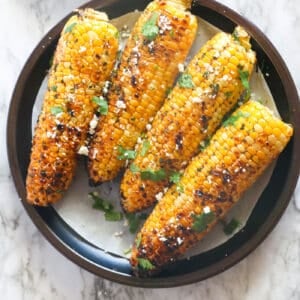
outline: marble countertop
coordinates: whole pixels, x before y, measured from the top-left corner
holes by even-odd
[[[58,299],[157,299],[177,299],[236,300],[245,299],[300,300],[300,186],[299,182],[288,208],[276,228],[256,250],[240,263],[223,273],[199,283],[177,288],[165,289],[145,289],[128,287],[99,278],[78,267],[68,260],[50,245],[34,226],[21,205],[12,181],[6,155],[6,122],[10,98],[17,78],[26,60],[35,46],[44,34],[67,13],[82,4],[85,0],[29,0],[25,1],[11,0],[0,0],[1,17],[0,22],[0,63],[1,67],[0,78],[0,147],[1,151],[0,170],[0,292],[0,299]],[[261,28],[278,49],[288,66],[299,91],[300,87],[300,61],[299,57],[300,37],[300,7],[298,1],[264,0],[243,1],[235,0],[222,0],[221,2],[245,16]]]

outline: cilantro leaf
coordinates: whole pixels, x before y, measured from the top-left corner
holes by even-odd
[[[105,220],[108,221],[119,221],[123,219],[123,214],[120,212],[115,211],[111,210],[107,211],[106,211],[104,215],[105,216]]]
[[[227,119],[223,122],[223,126],[226,127],[234,125],[236,121],[240,119],[241,118],[246,118],[250,116],[250,114],[248,113],[244,113],[240,111],[235,114],[234,114]]]
[[[139,248],[140,244],[142,239],[141,234],[138,234],[138,235],[135,240],[135,244],[136,248]]]
[[[245,89],[245,96],[244,94],[245,100],[246,100],[250,98],[250,93],[251,93],[250,89],[249,76],[250,76],[248,71],[243,71],[242,67],[239,67],[238,72],[239,70],[240,79]]]
[[[226,235],[230,235],[240,226],[240,222],[234,218],[232,219],[231,220],[231,221],[226,224],[224,224],[224,226],[223,230]]]
[[[55,115],[55,116],[59,114],[64,112],[63,108],[59,106],[53,106],[55,107],[51,107],[50,112],[51,110],[51,114]]]
[[[56,92],[57,91],[57,87],[58,86],[54,85],[50,87],[50,90]]]
[[[137,166],[133,163],[132,163],[129,168],[131,169],[129,170],[133,173],[137,173],[141,171],[140,170],[138,166]]]
[[[92,199],[94,201],[93,206],[94,209],[100,210],[104,212],[104,216],[106,221],[119,221],[123,219],[123,214],[120,212],[114,211],[114,209],[113,205],[109,202],[101,198],[97,195],[94,193],[89,193],[89,195]]]
[[[156,25],[159,15],[157,12],[154,12],[149,20],[143,25],[142,30],[142,34],[147,40],[152,41],[158,36],[159,32],[159,27]]]
[[[65,28],[64,33],[70,33],[77,24],[76,22],[72,23],[70,25]]]
[[[130,233],[134,234],[137,231],[142,220],[142,217],[137,215],[133,213],[129,213],[125,215],[128,221],[129,227],[129,229]]]
[[[182,174],[179,172],[173,172],[170,176],[169,178],[170,182],[171,182],[177,185],[179,182],[181,178]]]
[[[120,145],[119,144],[117,148],[119,155],[117,157],[118,160],[121,160],[134,159],[136,155],[136,152],[133,150],[128,150],[124,148]]]
[[[138,262],[138,266],[143,269],[146,270],[151,270],[155,268],[155,266],[147,259],[142,258],[138,258],[137,260]]]
[[[142,148],[140,153],[142,157],[145,156],[148,151],[150,147],[150,141],[148,140],[144,140],[143,145],[142,143]]]
[[[194,88],[194,86],[195,86],[191,75],[186,73],[184,73],[179,77],[178,81],[178,85],[183,88]]]
[[[214,212],[211,211],[207,213],[203,212],[202,214],[198,215],[193,215],[192,217],[194,220],[194,222],[192,226],[192,229],[199,233],[200,233],[207,229],[207,226],[215,220],[215,216]]]
[[[124,255],[127,255],[131,253],[132,249],[131,247],[123,251]]]
[[[140,172],[141,176],[141,179],[144,180],[159,181],[166,179],[166,173],[164,169],[160,169],[155,171],[153,170],[148,170],[142,171]]]
[[[98,108],[98,112],[102,115],[107,115],[108,111],[108,105],[107,100],[103,97],[102,96],[98,97],[94,96],[92,99],[92,102],[96,103],[99,107]]]

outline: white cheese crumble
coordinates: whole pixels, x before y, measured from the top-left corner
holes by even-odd
[[[98,117],[95,115],[94,115],[92,120],[90,121],[89,126],[89,132],[92,136],[95,132],[95,130],[97,126],[98,122]]]
[[[81,155],[88,156],[88,148],[85,146],[81,146],[78,151],[78,154]]]
[[[126,107],[126,106],[125,102],[121,100],[117,100],[116,105],[117,108],[121,109],[125,109]]]
[[[179,237],[177,237],[177,244],[180,245],[183,243],[183,239]]]
[[[155,195],[156,200],[159,201],[163,198],[163,194],[164,193],[160,192],[159,193]]]
[[[151,130],[152,126],[151,124],[147,124],[146,127],[146,128],[148,131]]]
[[[201,103],[204,101],[200,98],[198,97],[194,97],[191,99],[192,103]]]
[[[124,231],[118,231],[120,232],[115,232],[114,235],[116,237],[122,237],[124,233],[122,232]]]
[[[81,53],[85,52],[87,50],[86,47],[82,46],[81,45],[78,52]]]
[[[211,212],[211,210],[209,206],[205,206],[203,209],[203,211],[206,215],[207,214]]]
[[[184,65],[185,64],[179,63],[178,65],[178,69],[180,73],[183,73],[185,68]]]

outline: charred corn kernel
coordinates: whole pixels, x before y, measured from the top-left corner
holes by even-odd
[[[252,50],[249,41],[250,37],[242,28],[236,27],[235,36],[222,32],[218,34],[208,41],[190,63],[166,101],[154,119],[151,130],[147,134],[146,139],[151,143],[146,155],[140,155],[141,146],[137,150],[137,156],[133,163],[142,170],[151,168],[155,170],[164,169],[170,173],[181,170],[186,164],[199,150],[205,147],[209,138],[220,124],[224,116],[234,107],[245,88],[241,76],[241,72],[249,77],[255,63],[255,54]],[[135,212],[146,208],[156,202],[155,195],[160,192],[171,183],[167,178],[159,182],[148,180],[142,180],[140,173],[132,173],[129,168],[125,173],[121,186],[123,209],[128,212]],[[238,55],[239,59],[232,58]],[[240,39],[236,38],[239,33]]]
[[[184,192],[179,192],[175,186],[171,187],[166,194],[157,204],[137,236],[138,242],[132,252],[131,263],[138,275],[148,275],[158,271],[166,265],[177,259],[206,235],[212,228],[233,206],[241,196],[257,179],[265,169],[283,150],[293,134],[293,129],[274,116],[270,110],[257,102],[250,100],[239,108],[232,116],[232,121],[226,126],[221,127],[212,138],[209,147],[194,158],[186,169],[179,183],[183,188]],[[252,154],[248,161],[241,160],[240,155],[229,150],[225,151],[227,141],[232,141],[236,145],[241,145],[248,151],[248,144],[246,139],[261,119],[266,119],[267,116],[271,118],[273,131],[278,131],[282,134],[277,141],[270,142],[269,135],[265,130],[265,125],[263,125],[258,137],[253,143],[257,148],[256,154]],[[227,157],[227,162],[222,159],[218,162],[213,162],[207,150],[214,152],[216,156]],[[225,141],[221,138],[224,134],[228,137]],[[223,147],[215,146],[222,143]],[[256,155],[262,152],[266,155]],[[141,262],[147,261],[147,266]]]
[[[118,146],[128,149],[133,149],[141,133],[145,130],[150,118],[154,116],[163,103],[167,91],[173,84],[178,72],[178,64],[184,61],[196,35],[197,23],[196,17],[186,10],[190,8],[191,1],[169,0],[167,1],[154,1],[150,3],[135,25],[125,47],[117,74],[113,81],[108,97],[110,105],[108,115],[99,122],[98,129],[90,145],[89,160],[89,174],[91,181],[97,184],[113,179],[124,165],[126,161],[118,159]]]
[[[75,168],[77,151],[84,145],[89,129],[89,123],[98,108],[92,97],[100,95],[104,82],[108,79],[116,59],[118,48],[118,32],[116,28],[107,22],[107,15],[90,9],[86,9],[71,17],[66,24],[61,34],[50,71],[48,82],[48,88],[44,98],[43,107],[35,131],[32,146],[31,158],[26,180],[27,196],[28,203],[44,206],[58,201],[71,182]],[[85,153],[84,148],[80,153]]]

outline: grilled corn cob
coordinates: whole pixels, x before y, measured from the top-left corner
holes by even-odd
[[[181,76],[172,92],[154,119],[152,126],[145,139],[137,149],[137,156],[133,163],[140,172],[134,172],[130,169],[126,170],[121,186],[122,204],[125,211],[134,212],[148,207],[161,197],[165,188],[169,185],[168,174],[161,181],[143,180],[144,172],[163,170],[170,174],[177,172],[184,168],[188,162],[199,150],[199,146],[205,145],[205,140],[211,136],[221,122],[225,114],[229,112],[237,102],[245,88],[246,83],[255,63],[255,53],[251,50],[250,37],[241,27],[237,27],[232,35],[223,32],[219,33],[206,43],[190,63],[186,70]],[[145,143],[148,143],[147,153],[143,151]]]
[[[223,125],[212,138],[210,144],[204,151],[194,158],[186,169],[180,182],[183,190],[179,192],[175,186],[171,187],[166,194],[157,204],[138,235],[136,245],[132,252],[131,263],[140,275],[150,274],[157,271],[162,267],[176,259],[208,233],[216,223],[218,219],[222,218],[238,200],[247,188],[251,186],[269,164],[274,160],[285,147],[293,133],[293,129],[274,116],[270,110],[257,102],[250,100],[236,111]]]
[[[97,109],[97,104],[93,102],[93,97],[100,94],[104,83],[110,75],[116,59],[118,48],[118,32],[116,28],[107,22],[107,15],[90,9],[86,9],[71,17],[66,24],[61,34],[50,71],[47,90],[44,99],[43,107],[35,131],[32,147],[31,158],[26,181],[28,203],[44,206],[55,202],[61,198],[64,191],[68,188],[73,176],[76,163],[76,153],[85,142],[88,133],[89,123]]]
[[[109,112],[99,123],[91,144],[89,154],[89,176],[92,182],[96,184],[113,179],[124,165],[126,161],[118,159],[120,149],[133,149],[139,136],[144,131],[147,124],[161,106],[168,90],[173,84],[178,72],[178,64],[184,61],[196,35],[197,23],[196,17],[187,12],[191,5],[191,1],[183,0],[176,0],[162,1],[158,0],[150,3],[135,25],[124,50],[116,77],[112,80],[112,86],[108,95],[109,107]]]

